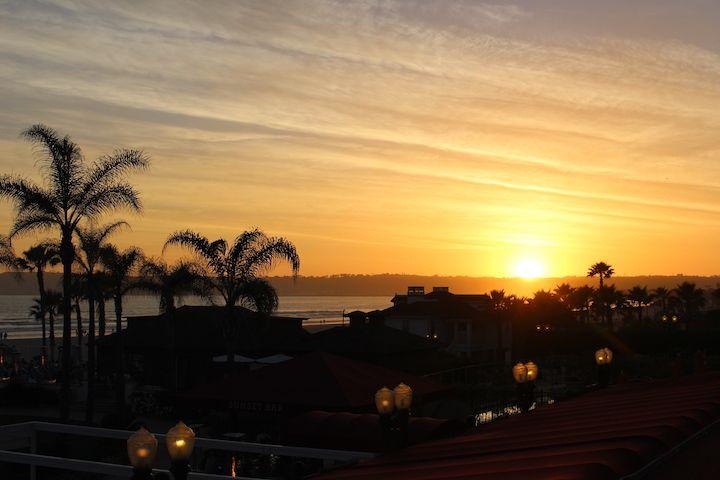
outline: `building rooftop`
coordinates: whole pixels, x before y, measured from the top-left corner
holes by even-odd
[[[476,433],[422,444],[322,476],[323,479],[360,479],[383,478],[423,480],[444,479],[617,479],[636,472],[667,454],[674,448],[720,420],[720,374],[704,374],[672,380],[618,385],[543,407],[480,427]],[[701,463],[697,457],[694,463],[681,455],[669,457],[664,467],[688,468],[689,464]]]

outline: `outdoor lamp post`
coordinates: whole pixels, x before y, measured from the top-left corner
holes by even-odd
[[[408,426],[413,393],[411,388],[407,385],[401,382],[394,390],[394,401],[397,412],[396,416],[397,420],[400,447],[405,447],[408,443]]]
[[[514,366],[512,371],[517,387],[517,393],[518,407],[523,411],[528,411],[534,402],[534,398],[535,380],[537,379],[539,368],[534,362],[523,363],[519,362]]]
[[[166,433],[166,443],[169,455],[172,463],[170,470],[176,480],[185,480],[190,470],[189,460],[193,450],[195,442],[195,432],[181,421]]]
[[[152,478],[152,470],[157,452],[157,447],[158,443],[155,437],[143,427],[130,436],[127,441],[127,451],[130,462],[133,467],[133,480],[146,480]]]
[[[611,364],[613,357],[613,352],[608,348],[601,348],[595,352],[595,360],[598,367],[598,385],[605,388],[609,383],[611,374]]]
[[[389,450],[398,447],[402,448],[408,444],[408,427],[413,395],[412,389],[404,383],[400,383],[393,391],[385,387],[378,390],[375,395],[375,404],[378,411],[384,450]]]

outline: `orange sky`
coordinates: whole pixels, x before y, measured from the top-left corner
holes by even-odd
[[[125,6],[110,2],[9,2],[0,6],[0,172],[35,175],[30,147],[17,137],[22,128],[41,121],[72,135],[90,158],[119,146],[144,148],[154,159],[151,172],[135,177],[147,207],[142,217],[125,216],[134,231],[116,236],[120,245],[136,244],[156,255],[169,232],[190,227],[212,236],[231,237],[252,225],[293,240],[301,251],[303,275],[386,272],[507,276],[516,274],[518,261],[548,275],[582,274],[591,262],[603,259],[615,265],[618,274],[720,274],[720,22],[720,6],[711,0],[610,2],[556,0],[503,3],[419,1],[209,2],[196,7],[161,1]],[[9,230],[10,207],[1,203],[0,230]],[[16,242],[20,250],[30,239]]]

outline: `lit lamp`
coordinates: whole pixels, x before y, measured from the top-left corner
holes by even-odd
[[[195,443],[195,432],[181,421],[166,433],[166,444],[172,463],[170,470],[176,480],[185,480],[190,470],[189,462]]]
[[[152,470],[157,452],[157,447],[158,443],[155,437],[143,427],[130,436],[127,441],[127,451],[130,462],[133,467],[133,479],[138,480],[144,480],[152,478]]]
[[[517,385],[517,393],[518,407],[523,411],[528,411],[534,402],[534,397],[535,381],[537,378],[539,370],[537,365],[533,362],[528,362],[524,364],[521,361],[512,368],[512,373]]]
[[[375,404],[378,411],[384,450],[390,450],[397,447],[404,447],[407,443],[408,428],[409,418],[413,395],[412,389],[404,383],[400,383],[393,391],[384,386],[375,393]]]
[[[604,387],[608,385],[610,381],[611,371],[611,365],[613,358],[613,352],[608,348],[601,348],[595,352],[595,360],[598,367],[598,386]]]

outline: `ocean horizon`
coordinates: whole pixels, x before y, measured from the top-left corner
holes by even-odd
[[[279,296],[279,308],[273,314],[280,316],[306,318],[305,325],[331,324],[340,324],[343,320],[343,313],[355,310],[369,310],[382,309],[391,306],[390,296]],[[7,332],[9,339],[42,338],[41,323],[32,318],[29,312],[36,295],[0,295],[0,332]],[[134,316],[157,315],[159,310],[159,298],[149,295],[129,295],[123,298],[123,325],[126,318]],[[106,313],[107,333],[113,333],[115,328],[114,304],[109,300],[106,304]],[[178,306],[187,305],[208,305],[207,301],[195,296],[187,296],[178,301]],[[87,302],[82,302],[81,311],[84,328],[87,328],[88,315]],[[58,338],[62,335],[62,316],[58,316],[55,323],[55,333]],[[75,327],[76,318],[73,313],[73,335]]]

